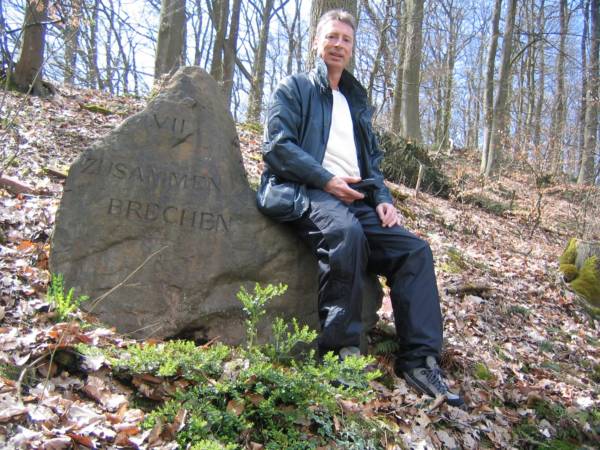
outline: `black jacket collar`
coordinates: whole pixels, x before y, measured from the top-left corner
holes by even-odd
[[[344,69],[340,81],[340,90],[346,97],[350,97],[360,103],[366,103],[367,101],[366,91],[360,83],[351,73]],[[315,80],[322,93],[324,93],[331,89],[328,76],[328,70],[324,60],[320,57],[316,57],[315,67],[312,71]]]

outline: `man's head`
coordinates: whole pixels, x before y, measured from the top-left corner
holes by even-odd
[[[317,25],[315,40],[313,46],[318,54],[325,62],[329,70],[336,69],[344,69],[349,63],[352,56],[356,26],[356,22],[353,16],[349,13],[340,9],[336,9],[326,12],[320,19]]]

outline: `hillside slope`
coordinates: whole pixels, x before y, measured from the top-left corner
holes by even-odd
[[[598,226],[597,218],[582,215],[578,202],[588,191],[568,186],[536,187],[533,171],[516,170],[483,188],[477,176],[477,155],[461,150],[443,161],[462,195],[445,200],[400,186],[390,185],[407,197],[398,205],[405,213],[406,227],[429,241],[435,255],[444,315],[446,344],[443,365],[454,387],[463,392],[470,408],[465,412],[415,395],[402,380],[393,377],[393,387],[380,386],[376,410],[395,422],[406,446],[417,448],[590,448],[600,445],[600,348],[599,323],[588,316],[577,297],[569,291],[558,271],[558,259],[575,225]],[[63,178],[55,173],[66,170],[81,150],[144,106],[144,101],[131,98],[113,98],[97,92],[62,88],[58,97],[48,100],[0,92],[0,144],[3,173],[34,189],[32,194],[17,194],[0,187],[0,445],[10,447],[68,448],[71,442],[101,448],[117,436],[125,419],[111,421],[98,396],[90,395],[89,377],[50,363],[51,349],[80,342],[123,342],[124,338],[105,328],[74,328],[52,322],[45,295],[49,279],[47,263],[54,216],[61,197]],[[249,179],[255,183],[260,172],[260,135],[240,125],[238,131]],[[117,387],[109,376],[103,376],[109,391],[131,396],[131,388]],[[388,300],[380,311],[382,330],[392,319]],[[130,407],[131,423],[139,423],[144,413]],[[385,347],[381,331],[374,339],[373,351]],[[381,355],[380,367],[389,371],[390,355]],[[472,201],[479,196],[495,200],[495,204]],[[67,329],[73,341],[63,341]],[[139,433],[139,447],[147,447]],[[42,447],[51,439],[56,445]]]

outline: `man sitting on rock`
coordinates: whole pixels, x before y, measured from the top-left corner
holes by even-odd
[[[263,154],[266,165],[257,197],[260,210],[275,219],[289,224],[309,245],[318,259],[319,281],[319,313],[321,328],[318,344],[320,353],[332,351],[341,355],[358,354],[361,331],[362,287],[367,271],[384,275],[390,287],[399,347],[395,366],[396,372],[419,391],[432,396],[445,395],[449,404],[463,405],[461,397],[449,391],[438,365],[443,340],[442,321],[432,255],[429,245],[403,228],[379,168],[381,156],[371,125],[371,112],[365,90],[346,69],[351,60],[356,26],[354,16],[342,10],[333,10],[324,14],[318,23],[314,45],[317,55],[316,68],[310,72],[289,76],[280,82],[273,94],[267,116]]]

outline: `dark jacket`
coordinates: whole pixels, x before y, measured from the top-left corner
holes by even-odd
[[[323,160],[331,126],[333,97],[327,75],[327,68],[322,59],[318,58],[316,66],[311,72],[298,74],[287,77],[280,82],[273,94],[267,114],[264,136],[263,153],[265,168],[257,195],[259,208],[266,214],[282,221],[293,220],[308,208],[308,201],[304,187],[322,189],[334,175],[321,166]],[[372,114],[365,90],[349,72],[343,71],[339,86],[349,105],[354,127],[354,134],[362,179],[370,177],[376,179],[376,187],[369,199],[373,206],[383,202],[392,203],[391,195],[385,186],[379,167],[381,156],[372,128]],[[291,210],[284,207],[277,213],[271,213],[272,209],[264,205],[276,206],[282,202],[288,202],[292,197],[296,204]],[[287,188],[296,190],[291,197],[269,187],[286,181]]]

